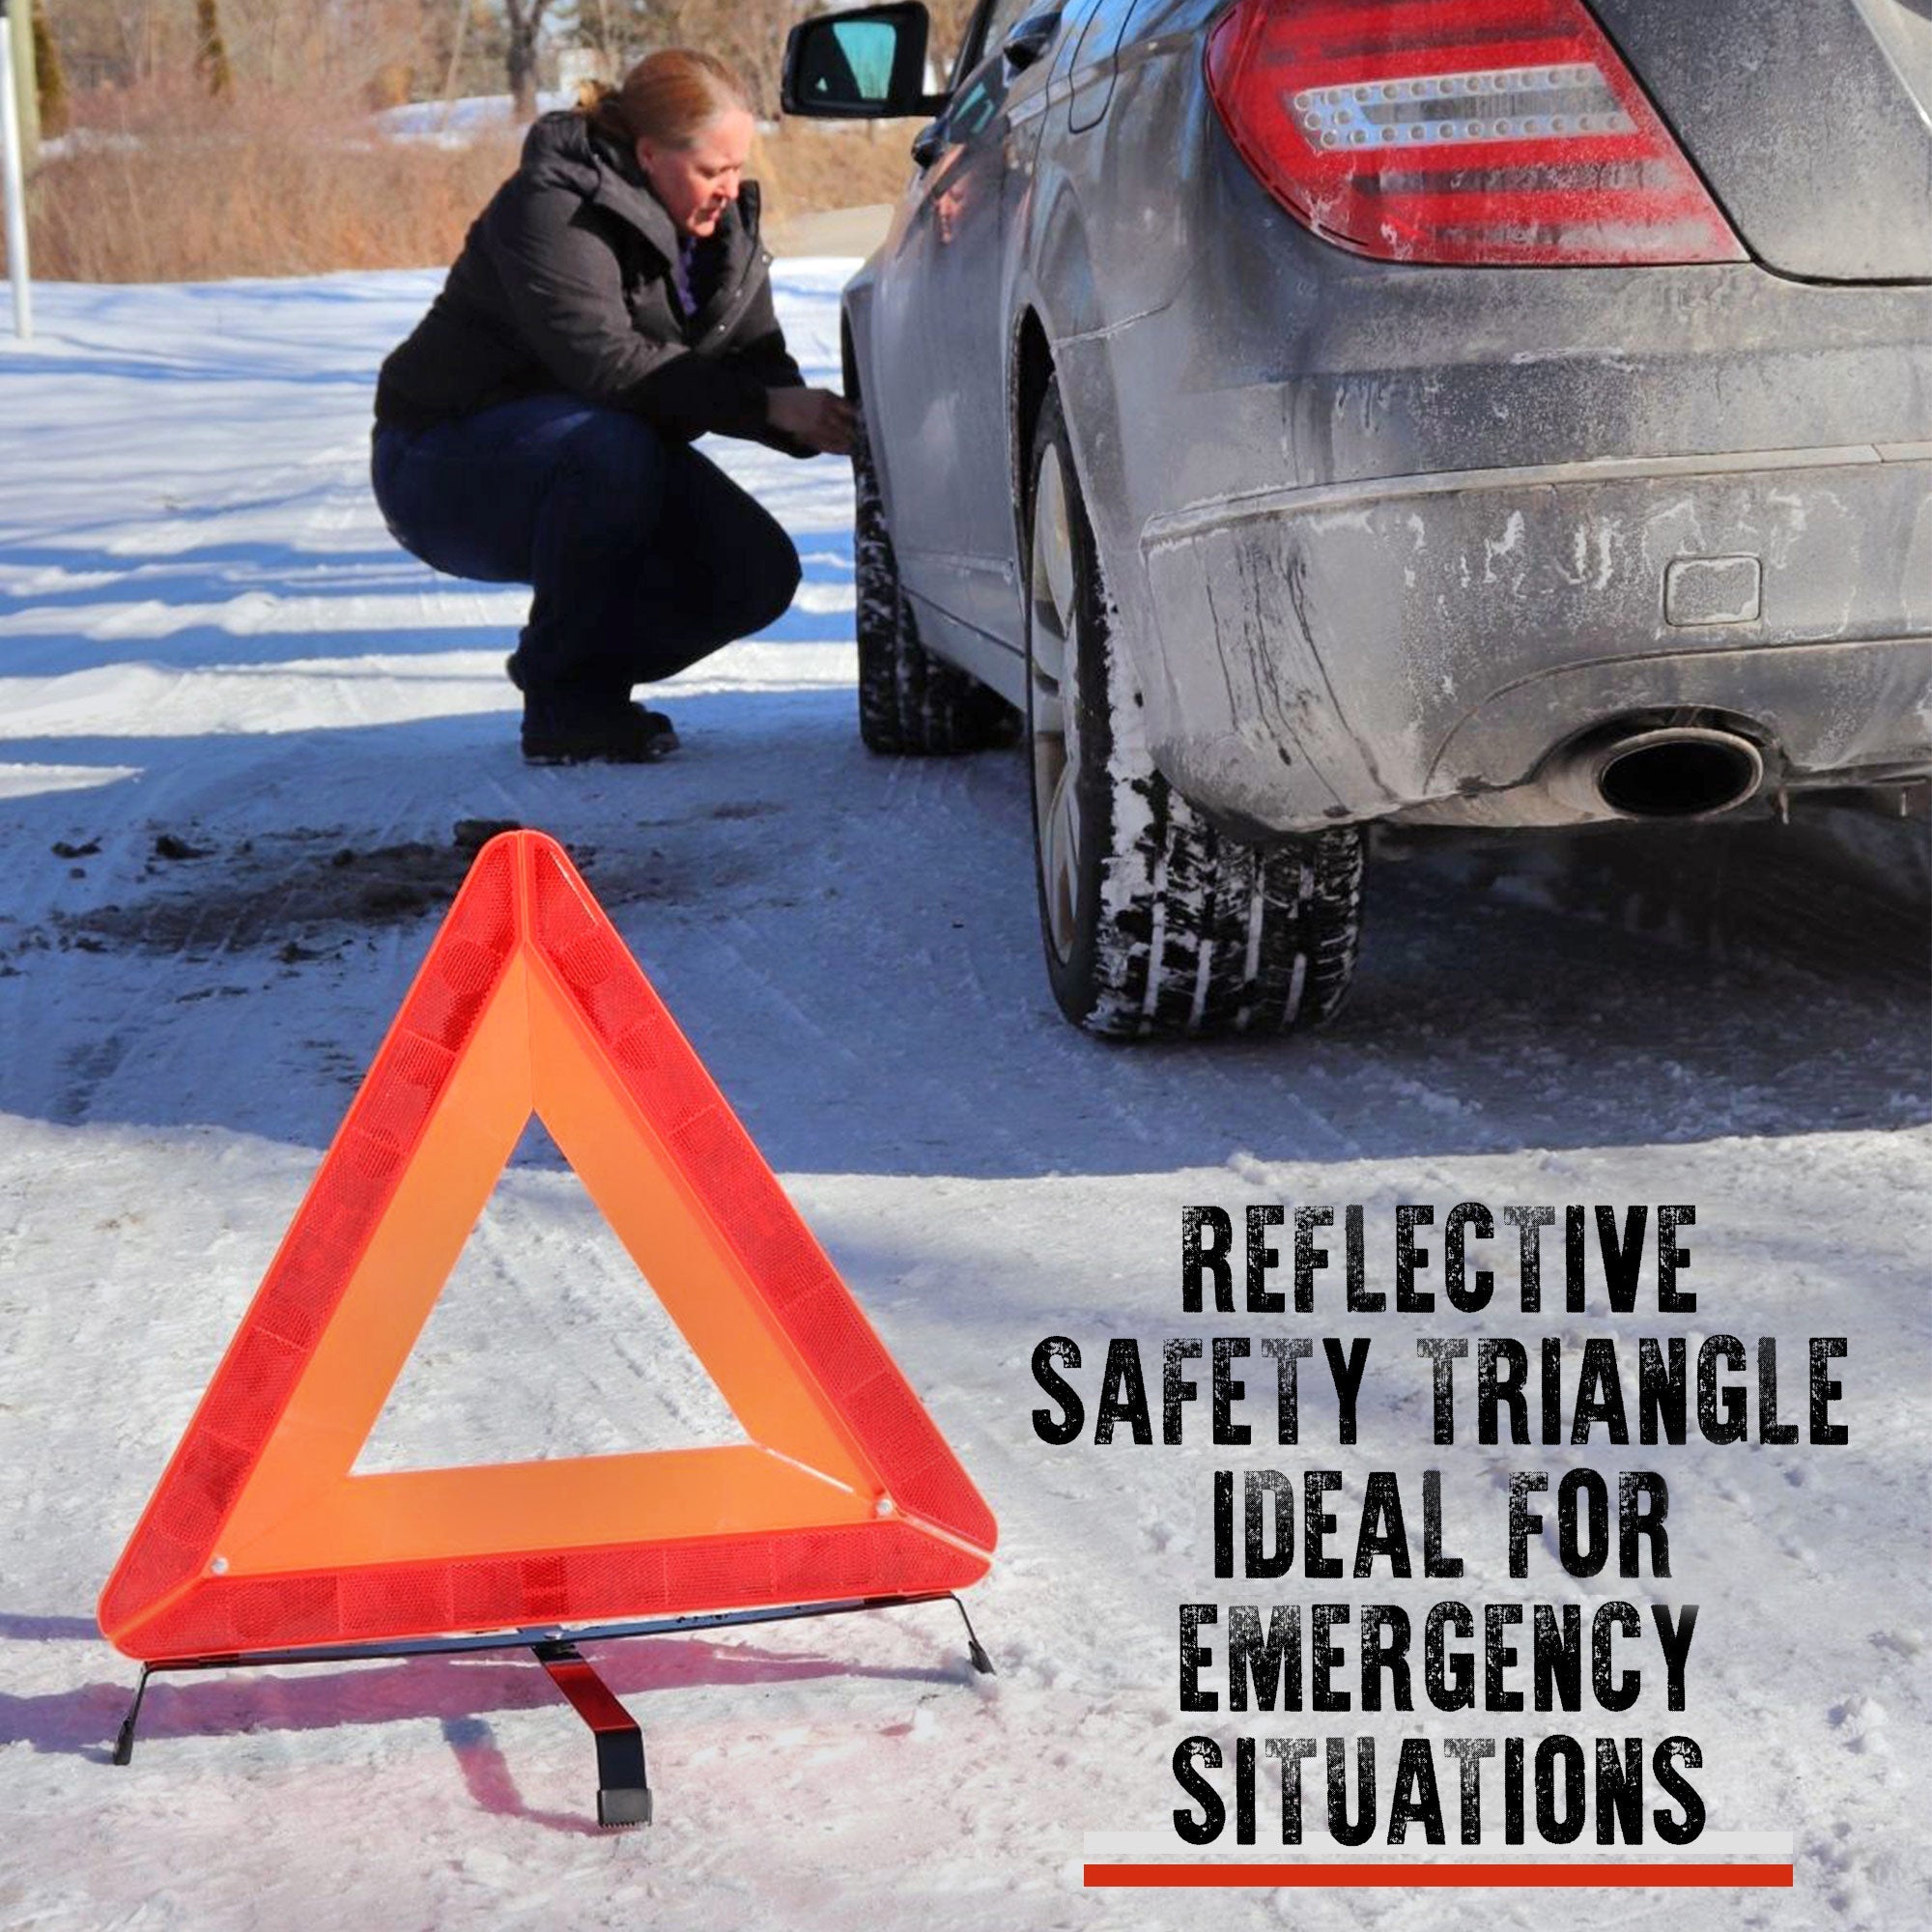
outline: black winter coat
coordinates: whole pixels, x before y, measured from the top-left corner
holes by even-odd
[[[796,455],[812,453],[767,426],[766,390],[803,384],[776,319],[758,230],[758,186],[748,181],[712,236],[700,241],[692,279],[700,306],[687,321],[671,280],[680,236],[622,145],[574,112],[543,115],[529,129],[519,169],[479,215],[428,315],[383,365],[376,397],[377,422],[414,429],[528,394],[562,391],[596,405],[635,412],[668,436],[687,440],[709,431],[755,439]]]

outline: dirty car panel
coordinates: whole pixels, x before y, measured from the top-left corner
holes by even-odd
[[[1189,861],[1227,881],[1252,855],[1387,819],[1534,826],[1781,809],[1808,788],[1922,785],[1932,775],[1932,8],[1913,0],[983,0],[888,239],[846,293],[847,378],[864,406],[909,621],[939,658],[991,686],[1032,721],[1037,773],[1074,768],[1065,654],[1037,651],[1041,420],[1063,440],[1092,547],[1112,755],[1125,743],[1228,846],[1197,838]],[[1167,857],[1084,886],[1076,927],[1118,900],[1121,931],[1200,924],[1202,905],[1157,907]],[[1057,823],[1037,781],[1037,841],[1045,855]],[[1120,768],[1113,824],[1147,785]]]
[[[1085,438],[1091,502],[1141,677],[1156,761],[1182,791],[1249,835],[1414,811],[1482,793],[1487,823],[1625,815],[1605,806],[1553,808],[1532,783],[1542,762],[1622,715],[1714,708],[1762,750],[1764,798],[1783,787],[1925,773],[1932,753],[1932,291],[1913,286],[1817,286],[1750,262],[1622,268],[1426,267],[1362,259],[1321,241],[1266,193],[1203,100],[1200,35],[1212,10],[1179,7],[1123,50],[1109,114],[1084,137],[1043,147],[1034,204],[1037,234],[1106,213],[1113,234],[1164,190],[1186,197],[1167,275],[1134,251],[1113,294],[1103,266],[1090,300],[1109,321],[1062,334],[1055,346]],[[1894,270],[1911,272],[1916,226],[1903,223]],[[1090,239],[1083,260],[1109,266],[1123,252]]]

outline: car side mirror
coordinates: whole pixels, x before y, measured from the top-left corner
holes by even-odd
[[[781,106],[783,113],[801,118],[877,119],[933,115],[943,104],[943,98],[927,94],[924,83],[929,19],[922,0],[893,0],[889,3],[799,21],[787,36],[781,77]]]

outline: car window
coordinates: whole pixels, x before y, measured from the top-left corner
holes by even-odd
[[[997,51],[1011,27],[1045,4],[1045,0],[987,0],[964,37],[952,76],[954,87],[989,55]]]
[[[995,0],[988,14],[981,52],[983,56],[998,49],[1011,28],[1031,13],[1040,10],[1045,0]]]

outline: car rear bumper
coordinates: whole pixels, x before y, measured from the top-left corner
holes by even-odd
[[[1161,688],[1149,707],[1155,755],[1170,779],[1206,810],[1251,833],[1461,807],[1492,823],[1559,823],[1607,812],[1551,800],[1543,781],[1559,749],[1616,721],[1682,712],[1719,717],[1763,750],[1767,790],[1932,773],[1932,444],[1850,447],[1480,469],[1252,493],[1151,519],[1139,544],[1159,651]]]

